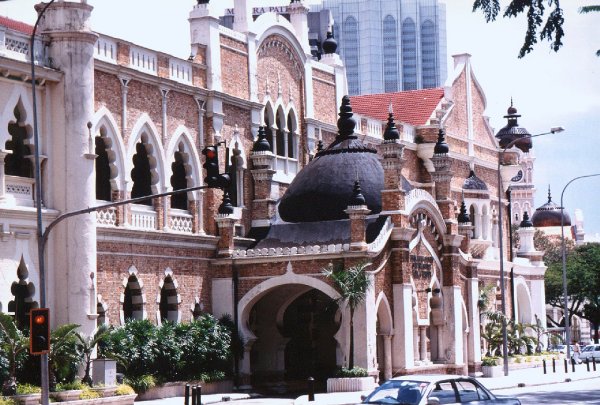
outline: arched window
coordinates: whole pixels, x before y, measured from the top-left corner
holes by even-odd
[[[398,47],[397,40],[397,29],[395,20],[390,14],[384,18],[383,25],[383,57],[384,61],[383,65],[384,73],[384,92],[396,92],[398,89],[398,58],[397,51]]]
[[[26,141],[28,137],[27,131],[23,123],[24,114],[18,104],[14,110],[15,121],[8,124],[8,131],[11,137],[5,144],[5,149],[13,152],[7,155],[4,162],[6,175],[33,178],[33,168],[31,160],[27,156],[32,154],[30,146]]]
[[[293,120],[291,114],[288,114],[287,121],[287,127],[288,131],[287,136],[287,156],[290,158],[296,158],[295,146],[295,135],[294,133],[295,129]]]
[[[175,285],[171,276],[167,276],[164,280],[160,295],[159,309],[161,322],[169,321],[170,322],[177,322],[178,318],[178,307],[177,290]]]
[[[403,86],[402,91],[417,89],[417,50],[416,29],[414,21],[409,17],[402,22],[401,36],[402,56]]]
[[[124,291],[124,296],[122,304],[123,318],[125,322],[132,319],[137,320],[143,319],[143,301],[141,289],[138,279],[135,275],[131,275],[128,279],[128,281]]]
[[[171,166],[172,170],[172,175],[170,180],[173,191],[187,188],[187,176],[182,151],[177,151],[174,155],[174,160]],[[188,198],[187,193],[182,193],[184,192],[171,195],[171,208],[184,210],[188,210]]]
[[[421,48],[422,70],[422,80],[423,88],[432,88],[438,86],[439,81],[436,67],[437,61],[436,53],[435,26],[431,20],[427,20],[422,24],[421,31]]]
[[[134,166],[131,172],[131,176],[133,184],[131,195],[132,198],[147,196],[152,194],[150,164],[146,147],[148,145],[142,140],[136,144],[136,153],[133,157],[133,164]],[[152,200],[147,200],[139,203],[146,205],[152,205]]]
[[[265,126],[264,127],[267,141],[268,141],[271,146],[272,149],[273,147],[273,132],[272,128],[274,123],[273,122],[269,113],[268,105],[266,109],[265,107],[264,118],[264,122]]]
[[[283,112],[280,108],[277,112],[276,121],[277,131],[276,144],[276,148],[275,153],[279,156],[285,156],[285,120]]]
[[[342,28],[343,40],[343,53],[346,66],[348,85],[348,90],[350,95],[360,94],[359,60],[359,49],[358,22],[354,17],[348,17],[344,22]]]
[[[95,153],[97,157],[95,161],[96,183],[96,200],[112,201],[112,189],[110,181],[110,167],[109,158],[105,141],[102,136],[95,136]]]
[[[203,308],[201,303],[200,302],[196,302],[194,305],[192,313],[192,316],[193,320],[198,320],[201,316],[203,312]]]

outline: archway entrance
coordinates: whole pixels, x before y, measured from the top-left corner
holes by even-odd
[[[333,375],[336,367],[336,353],[337,345],[334,335],[340,326],[338,308],[337,304],[332,299],[322,292],[304,285],[285,285],[274,289],[266,294],[255,303],[249,314],[249,327],[256,337],[250,354],[250,358],[253,386],[264,389],[289,392],[305,388],[307,377],[313,377],[318,383]]]

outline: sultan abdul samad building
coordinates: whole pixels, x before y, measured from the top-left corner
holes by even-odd
[[[26,323],[28,310],[39,305],[40,274],[37,252],[33,167],[33,109],[29,57],[35,57],[44,227],[63,213],[121,200],[204,184],[201,149],[219,143],[222,171],[226,162],[233,181],[225,196],[219,188],[192,192],[72,217],[53,228],[46,251],[47,294],[54,324],[77,322],[89,334],[100,323],[121,324],[127,319],[186,322],[203,312],[233,315],[245,345],[239,371],[247,383],[326,375],[349,360],[349,309],[334,303],[339,294],[321,270],[333,262],[349,267],[365,261],[372,286],[355,316],[355,363],[386,379],[395,374],[427,372],[476,372],[481,362],[479,295],[483,284],[497,285],[493,306],[500,300],[498,227],[504,227],[507,310],[522,322],[533,322],[536,315],[545,320],[542,254],[533,250],[533,227],[525,220],[520,231],[521,248],[510,262],[507,199],[497,203],[498,140],[505,143],[520,135],[514,119],[495,137],[484,114],[486,100],[466,54],[454,56],[455,70],[446,87],[379,95],[348,97],[344,67],[331,37],[323,45],[325,53],[318,62],[311,57],[307,33],[307,8],[301,0],[290,3],[288,19],[270,12],[253,21],[247,1],[235,0],[233,30],[222,26],[207,0],[197,2],[189,13],[192,55],[185,60],[95,32],[88,22],[93,7],[80,0],[54,2],[41,21],[33,50],[28,43],[32,27],[9,18],[0,18],[0,309]],[[528,147],[517,146],[505,153],[506,185],[529,155]],[[498,222],[498,209],[504,210],[503,223]]]

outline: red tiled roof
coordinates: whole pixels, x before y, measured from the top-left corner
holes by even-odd
[[[7,17],[0,16],[0,25],[19,32],[29,35],[31,35],[33,31],[33,26],[22,22],[11,19]]]
[[[433,88],[428,89],[389,93],[353,96],[350,97],[352,109],[354,113],[384,121],[388,116],[390,103],[392,103],[393,111],[395,119],[415,126],[424,125],[432,115],[444,94],[444,88]]]

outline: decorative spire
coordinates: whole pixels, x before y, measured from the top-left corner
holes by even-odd
[[[266,138],[265,128],[262,126],[260,126],[258,132],[258,138],[254,143],[252,151],[255,152],[264,152],[271,151],[271,147],[267,139]]]
[[[323,50],[325,54],[332,54],[336,52],[338,44],[333,35],[331,31],[327,31],[327,38],[323,41],[322,46]]]
[[[460,212],[458,216],[458,222],[459,224],[463,224],[470,223],[470,217],[468,212],[467,211],[464,199],[464,192],[463,194],[463,199],[461,203]]]
[[[445,141],[445,132],[443,128],[440,128],[438,134],[438,139],[436,144],[434,148],[434,154],[447,154],[449,151],[449,147],[447,143]]]
[[[366,205],[366,201],[365,198],[362,193],[360,186],[360,181],[357,179],[354,184],[353,191],[353,193],[351,197],[348,205],[351,206],[361,206]]]
[[[395,125],[393,113],[392,103],[390,101],[389,109],[389,113],[386,128],[383,135],[384,141],[391,141],[398,140],[400,137],[399,131]]]
[[[350,139],[356,139],[357,137],[354,133],[356,122],[353,117],[352,108],[350,104],[350,99],[348,95],[344,95],[342,99],[342,103],[340,108],[339,117],[340,117],[337,122],[338,129],[338,133],[337,140]]]
[[[551,203],[552,201],[551,192],[551,188],[549,184],[548,187],[548,203]]]
[[[211,0],[197,0],[197,3],[198,5],[203,4],[209,4],[209,1]]]
[[[231,201],[228,190],[225,189],[224,192],[223,196],[223,200],[221,204],[218,209],[218,214],[225,215],[229,215],[233,214],[234,210]]]
[[[324,149],[323,145],[323,141],[320,139],[317,144],[317,153],[320,152]]]
[[[523,219],[520,224],[520,228],[529,228],[533,227],[533,224],[531,220],[527,211],[525,211],[523,215]]]

